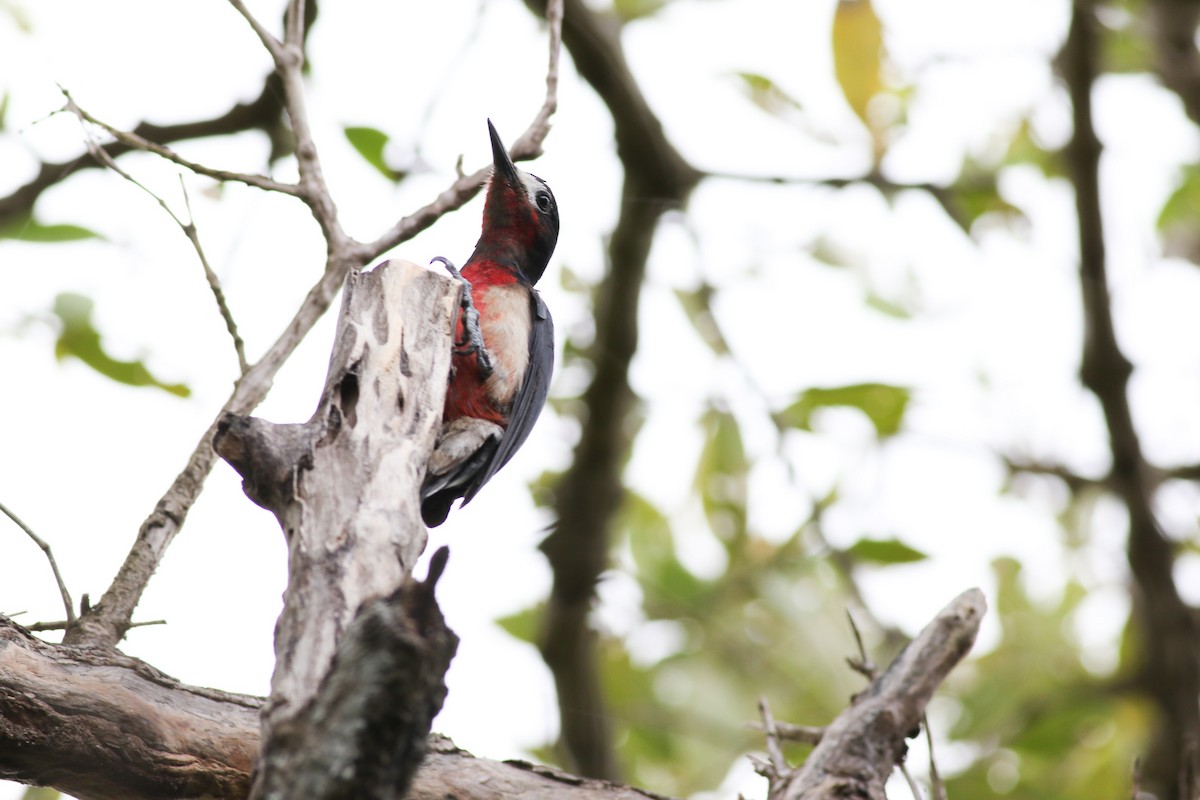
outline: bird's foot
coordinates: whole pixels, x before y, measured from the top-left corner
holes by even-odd
[[[472,298],[472,286],[451,261],[438,255],[431,262],[441,262],[451,276],[462,284],[462,294],[460,304],[462,313],[463,333],[462,339],[455,342],[455,355],[466,355],[475,354],[481,375],[485,379],[493,373],[492,359],[484,344],[479,322],[479,315]]]

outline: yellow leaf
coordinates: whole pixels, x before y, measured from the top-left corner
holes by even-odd
[[[882,150],[881,133],[868,117],[868,103],[884,88],[881,73],[883,54],[882,26],[869,0],[839,0],[833,23],[832,35],[835,75],[849,105],[871,132],[876,144],[877,154]]]

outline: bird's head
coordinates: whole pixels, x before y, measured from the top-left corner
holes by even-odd
[[[555,247],[559,230],[559,216],[556,200],[548,185],[541,178],[522,171],[514,165],[490,119],[488,123],[493,154],[493,173],[487,190],[482,233],[478,248],[485,249],[494,260],[514,263],[521,275],[529,284],[535,284],[543,274]]]

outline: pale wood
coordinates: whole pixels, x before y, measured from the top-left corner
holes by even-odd
[[[826,728],[818,744],[800,768],[772,778],[768,800],[838,800],[849,797],[876,800],[885,800],[884,785],[906,750],[905,739],[918,733],[927,703],[950,671],[970,651],[987,608],[982,591],[971,588],[950,602],[864,691],[854,697],[849,707]]]
[[[452,349],[452,332],[459,294],[459,284],[408,261],[391,260],[370,271],[348,274],[325,387],[313,417],[304,424],[279,424],[230,414],[222,421],[213,446],[242,474],[247,495],[275,513],[289,542],[289,581],[275,638],[276,662],[269,700],[263,714],[264,766],[256,780],[254,797],[289,796],[285,784],[310,733],[311,718],[344,632],[365,605],[400,591],[426,544],[427,532],[420,515],[418,490],[439,431]]]

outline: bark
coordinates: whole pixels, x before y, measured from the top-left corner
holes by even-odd
[[[458,285],[410,262],[388,261],[371,271],[348,274],[326,385],[314,416],[306,423],[285,425],[229,414],[219,424],[213,447],[243,476],[247,496],[275,513],[289,542],[289,582],[276,632],[276,666],[263,719],[263,754],[252,797],[400,797],[423,750],[423,740],[446,692],[440,682],[458,641],[443,624],[431,591],[405,586],[428,537],[419,512],[417,491],[440,427]]]
[[[0,615],[0,778],[53,787],[84,800],[178,800],[182,798],[245,799],[251,785],[251,771],[260,743],[259,711],[264,699],[185,685],[140,661],[112,650],[55,645],[41,641],[7,618]],[[411,784],[410,800],[506,800],[639,800],[660,796],[632,788],[578,777],[525,762],[499,762],[474,757],[436,734],[427,740],[428,753]]]
[[[1200,51],[1197,47],[1196,35],[1200,17],[1200,5],[1192,0],[1150,0],[1147,7],[1155,51],[1157,72],[1164,84],[1178,95],[1188,115],[1194,123],[1200,124]]]
[[[1163,532],[1152,506],[1156,483],[1143,454],[1129,403],[1128,382],[1133,368],[1118,343],[1110,303],[1099,180],[1101,147],[1092,122],[1091,94],[1098,67],[1098,24],[1091,2],[1076,1],[1061,65],[1073,106],[1074,135],[1065,152],[1074,186],[1079,224],[1080,276],[1085,328],[1081,373],[1083,383],[1100,401],[1108,430],[1113,462],[1107,482],[1128,509],[1129,523],[1127,554],[1134,581],[1134,630],[1138,633],[1143,659],[1136,683],[1158,709],[1159,725],[1143,773],[1143,787],[1161,797],[1181,797],[1179,777],[1200,737],[1200,629],[1193,610],[1180,597],[1173,577],[1174,548]]]
[[[770,800],[807,800],[851,798],[885,799],[884,786],[896,765],[902,762],[907,749],[906,739],[918,733],[928,701],[953,667],[970,651],[987,608],[981,591],[971,589],[956,598],[899,654],[883,674],[852,699],[851,705],[826,729],[818,744],[801,768],[771,776]]]
[[[262,699],[187,686],[143,663],[113,650],[53,645],[36,638],[5,617],[0,616],[0,778],[53,787],[84,800],[122,800],[129,798],[245,797],[250,787],[250,774],[258,749],[259,713]]]

